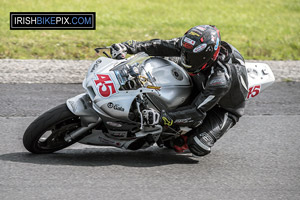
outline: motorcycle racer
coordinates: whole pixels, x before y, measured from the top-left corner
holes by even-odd
[[[149,41],[140,42],[132,40],[121,43],[111,45],[111,54],[113,58],[120,59],[125,58],[126,54],[135,54],[140,52],[144,52],[151,56],[160,56],[167,57],[181,66],[190,74],[194,85],[194,95],[192,103],[186,106],[180,107],[174,110],[162,110],[160,114],[160,123],[165,126],[174,126],[178,125],[191,127],[193,129],[185,135],[174,140],[174,147],[177,152],[181,152],[188,149],[196,156],[203,156],[209,154],[214,143],[222,137],[228,130],[234,126],[239,119],[244,113],[245,101],[248,91],[248,82],[244,59],[237,49],[225,41],[221,41],[220,31],[215,26],[207,25],[199,25],[188,30],[183,36],[169,40],[154,39]]]

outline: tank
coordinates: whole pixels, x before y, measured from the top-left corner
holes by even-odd
[[[155,84],[161,88],[157,95],[149,95],[149,98],[156,103],[158,99],[164,102],[164,104],[168,109],[172,109],[177,107],[186,101],[186,99],[190,96],[192,89],[192,82],[190,77],[187,72],[175,63],[174,62],[157,57],[153,57],[146,60],[144,64],[144,68],[146,72],[150,73],[155,80]]]

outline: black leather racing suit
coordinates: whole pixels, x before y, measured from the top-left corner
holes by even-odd
[[[208,69],[196,74],[190,73],[194,84],[196,86],[195,90],[197,91],[193,101],[189,106],[184,106],[168,112],[169,116],[174,120],[174,124],[185,125],[193,127],[196,127],[203,122],[208,112],[214,108],[214,110],[218,109],[217,114],[221,113],[221,109],[228,117],[229,115],[234,125],[244,113],[245,101],[248,91],[247,89],[248,83],[246,70],[243,58],[236,48],[222,40],[220,53],[216,61]],[[139,52],[144,52],[151,56],[162,56],[167,57],[181,65],[179,59],[181,47],[181,38],[176,38],[169,40],[164,40],[156,39],[143,42],[139,42],[131,40],[123,43],[127,48],[127,52],[130,54],[135,54]],[[218,123],[225,123],[223,119]],[[216,119],[211,121],[217,121]]]

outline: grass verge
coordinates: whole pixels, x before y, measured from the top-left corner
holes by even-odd
[[[2,0],[0,11],[0,58],[37,59],[95,59],[95,54],[92,48],[133,39],[141,41],[155,38],[168,39],[180,36],[191,27],[201,24],[212,24],[217,26],[221,32],[222,39],[232,44],[248,59],[283,60],[300,60],[300,39],[299,35],[300,29],[300,0],[242,0],[238,1],[232,0],[221,1],[201,0],[191,0],[187,1],[179,0],[149,0],[145,1],[133,0],[105,0],[97,1],[63,0],[42,1],[36,0]],[[9,30],[9,12],[96,12],[97,19],[96,30]]]

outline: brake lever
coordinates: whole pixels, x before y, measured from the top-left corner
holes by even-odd
[[[109,58],[111,58],[111,56],[110,56],[104,51],[103,50],[103,54],[107,56]]]
[[[109,49],[112,47],[110,46],[106,47],[100,47],[93,49],[97,52],[95,53],[100,53],[100,51],[105,49]],[[104,51],[103,50],[103,54],[109,58],[111,58],[111,56],[110,56]]]

